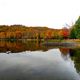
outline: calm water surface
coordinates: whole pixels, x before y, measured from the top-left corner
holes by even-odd
[[[78,48],[64,48],[52,47],[42,46],[41,44],[37,44],[35,41],[35,43],[31,42],[30,43],[28,42],[24,43],[18,42],[1,42],[0,49],[0,80],[80,80],[80,49]]]

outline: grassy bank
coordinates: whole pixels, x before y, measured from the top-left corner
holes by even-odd
[[[64,40],[56,39],[50,39],[46,41],[49,42],[80,42],[80,39],[62,39]]]
[[[46,39],[48,40],[42,39],[21,39],[9,38],[10,39],[6,38],[7,39],[3,38],[5,39],[0,39],[0,41],[4,41],[2,40],[7,41],[21,41],[19,40],[24,41],[22,40],[27,41],[35,41],[48,42],[60,42],[58,43],[63,42],[73,42],[80,43],[80,39],[61,39],[63,40],[57,39]]]

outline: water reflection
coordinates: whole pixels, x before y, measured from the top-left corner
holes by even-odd
[[[38,42],[38,41],[26,41],[26,40],[25,41],[24,40],[16,41],[16,42],[15,41],[12,41],[12,42],[11,41],[0,41],[0,52],[7,52],[7,51],[11,51],[11,53],[18,53],[18,52],[22,52],[28,50],[29,51],[43,50],[43,51],[47,51],[49,49],[49,47],[46,47],[46,46],[42,46],[42,42]],[[51,47],[50,48],[51,48]]]
[[[73,61],[74,59],[74,63],[76,68],[79,73],[80,71],[80,49],[79,48],[77,49],[70,49],[70,54]]]
[[[80,80],[80,50],[79,48],[63,48],[59,47],[59,48],[57,47],[44,46],[43,47],[42,42],[20,41],[13,42],[7,41],[1,41],[0,44],[0,80]],[[9,53],[15,53],[13,54],[6,54],[6,52]],[[20,54],[15,54],[18,52]]]
[[[74,66],[79,74],[80,74],[80,48],[68,49],[70,48],[60,48],[60,50],[62,54],[61,54],[63,58],[63,59],[68,61],[70,57],[71,60],[72,59]]]

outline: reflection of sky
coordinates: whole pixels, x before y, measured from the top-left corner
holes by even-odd
[[[38,79],[43,80],[79,80],[79,75],[77,73],[75,67],[74,69],[74,65],[73,60],[72,62],[69,56],[67,61],[66,61],[63,59],[59,50],[60,49],[53,49],[46,52],[38,51],[36,51],[32,52],[28,51],[18,54],[0,54],[0,80],[2,79],[7,80],[5,79],[12,80],[16,79],[23,80],[21,79],[26,80],[26,79],[29,80],[40,80]]]

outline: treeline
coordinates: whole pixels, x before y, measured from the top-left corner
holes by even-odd
[[[73,39],[80,39],[80,15],[77,21],[76,21],[74,25],[73,25],[69,28],[64,27],[61,29],[54,29],[43,26],[43,27],[38,26],[32,27],[34,26],[31,27],[30,25],[30,27],[22,25],[9,25],[11,26],[5,25],[0,25],[0,39],[68,39],[66,38]]]
[[[21,25],[9,25],[11,26],[5,25],[0,25],[0,39],[63,39],[61,38],[65,39],[63,38],[69,38],[70,31],[68,31],[70,30],[64,27],[63,29],[53,29],[46,27],[38,27],[40,26],[34,27],[29,27]]]

